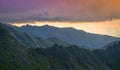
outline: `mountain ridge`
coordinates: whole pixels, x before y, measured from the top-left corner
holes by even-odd
[[[109,43],[117,40],[120,40],[120,38],[116,37],[109,36],[107,35],[103,35],[88,33],[82,30],[77,30],[73,28],[59,28],[52,26],[47,25],[43,26],[34,26],[28,25],[30,26],[24,26],[17,29],[21,31],[22,31],[28,34],[29,35],[31,35],[35,37],[39,37],[46,38],[54,37],[69,43],[72,44],[74,44],[80,46],[84,46],[92,48],[102,48],[100,47],[104,46]]]
[[[47,48],[39,47],[29,47],[25,46],[16,39],[11,33],[8,29],[0,24],[0,70],[120,70],[120,60],[119,62],[120,56],[119,57],[120,51],[120,41],[116,42],[112,42],[114,43],[107,46],[109,47],[104,50],[99,49],[95,50],[91,50],[83,48],[78,47],[80,46],[72,45],[68,47],[65,47],[61,45],[55,44],[51,47]]]
[[[7,24],[0,24],[3,25],[4,28],[14,37],[22,44],[29,47],[41,47],[46,48],[51,47],[55,44],[58,44],[64,46],[69,46],[70,44],[61,40],[60,40],[56,38],[43,38],[39,37],[39,38],[31,36],[31,35],[26,34],[26,33],[16,29],[18,28]]]

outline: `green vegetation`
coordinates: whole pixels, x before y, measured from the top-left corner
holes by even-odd
[[[0,24],[0,70],[120,70],[120,60],[119,62],[120,56],[119,57],[120,51],[120,42],[114,43],[106,48],[107,49],[101,50],[100,49],[91,51],[88,49],[82,48],[77,47],[79,46],[72,45],[74,46],[65,47],[61,46],[57,44],[56,44],[52,47],[47,48],[35,47],[31,47],[27,46],[27,47],[12,35],[11,32],[8,31],[3,24]]]

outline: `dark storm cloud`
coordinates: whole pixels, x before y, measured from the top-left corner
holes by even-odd
[[[33,21],[69,21],[78,21],[100,21],[109,20],[113,19],[120,18],[120,0],[0,0],[0,21],[2,21],[7,22],[5,21],[12,22],[16,22]]]

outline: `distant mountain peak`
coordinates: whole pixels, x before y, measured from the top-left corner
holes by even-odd
[[[103,49],[107,49],[112,46],[114,45],[118,46],[120,45],[115,45],[120,43],[120,40],[115,40],[117,41],[114,41],[110,43],[109,43],[103,47]]]
[[[52,26],[47,24],[45,25],[39,26],[37,27],[46,28],[59,28],[54,26]]]
[[[61,28],[53,26],[48,25],[38,26],[29,26],[28,24],[28,27],[18,28],[20,30],[28,34],[29,35],[36,37],[47,38],[56,38],[69,43],[72,44],[78,45],[81,46],[85,46],[93,48],[98,48],[102,47],[111,42],[118,40],[120,40],[119,38],[108,36],[104,35],[100,35],[96,34],[88,33],[82,30],[78,30],[70,27],[66,28]]]
[[[50,25],[46,24],[41,27],[50,27]]]
[[[21,26],[23,27],[31,27],[33,25],[27,24],[25,25]]]

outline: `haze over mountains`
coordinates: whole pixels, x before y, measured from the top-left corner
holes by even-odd
[[[0,0],[0,70],[120,70],[120,0]]]
[[[67,42],[71,44],[75,44],[75,45],[87,47],[92,48],[100,48],[111,42],[118,40],[120,40],[120,38],[110,36],[104,35],[100,35],[96,34],[88,33],[82,30],[77,30],[73,28],[59,28],[47,25],[41,26],[36,26],[26,25],[19,28],[19,26],[17,29],[26,33],[29,35],[33,36],[34,37],[49,38],[56,38],[63,41]]]
[[[51,47],[55,44],[62,45],[62,46],[66,46],[66,47],[70,45],[70,44],[64,41],[60,40],[56,38],[46,38],[38,37],[34,37],[30,35],[26,34],[26,33],[19,30],[18,29],[17,27],[14,27],[10,25],[3,25],[12,35],[13,36],[22,44],[28,47],[39,47],[46,48]]]
[[[56,41],[56,39],[54,38],[47,40],[43,41],[42,42],[41,38],[37,39],[41,41],[37,42],[36,37],[33,37],[25,33],[18,30],[15,29],[17,28],[8,25],[0,24],[0,70],[120,70],[120,60],[119,62],[120,56],[119,57],[120,51],[120,41],[115,41],[109,44],[103,49],[92,50],[86,49],[78,46],[72,45],[63,46],[63,43],[60,44],[62,45],[57,45],[61,42],[62,41],[57,39],[57,42]],[[48,48],[43,48],[46,46],[51,45],[49,44],[48,44],[51,40],[53,44],[54,42],[54,45]],[[38,44],[41,47],[37,47]]]

